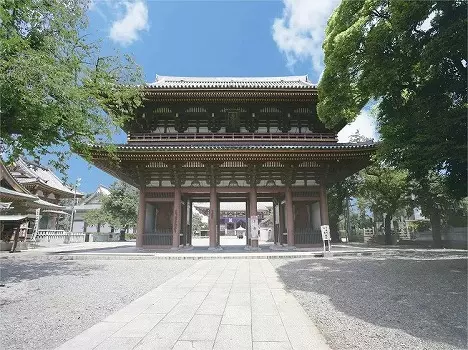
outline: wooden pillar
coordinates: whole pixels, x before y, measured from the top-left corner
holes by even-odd
[[[216,247],[217,239],[216,234],[217,236],[216,230],[217,222],[216,224],[217,214],[217,200],[216,187],[213,185],[211,185],[210,190],[210,200],[209,223],[209,248],[214,248]]]
[[[257,195],[256,188],[257,187],[253,186],[250,188],[249,197],[249,202],[250,204],[249,209],[249,213],[251,220],[253,216],[257,216],[257,221],[258,219],[257,204]],[[258,247],[258,241],[259,237],[258,235],[258,231],[256,232],[251,231],[251,245],[254,249]],[[258,225],[258,220],[257,223]]]
[[[287,239],[287,242],[288,246],[294,246],[294,222],[293,203],[292,192],[291,187],[287,184],[285,194],[286,216]]]
[[[139,205],[138,218],[137,227],[136,246],[138,247],[142,247],[143,245],[143,237],[145,225],[146,206],[145,197],[145,187],[141,187],[140,189],[139,200]],[[99,232],[99,227],[97,231]]]
[[[320,186],[320,213],[321,225],[329,225],[328,206],[327,200],[326,185],[324,181],[321,181]]]
[[[219,247],[220,245],[220,233],[221,235],[220,228],[220,215],[221,211],[220,210],[220,200],[217,199],[216,216],[216,246]]]
[[[250,201],[249,199],[245,201],[246,207],[246,212],[245,210],[246,221],[246,229],[245,236],[246,246],[250,246],[251,242],[249,237],[250,227],[249,214],[250,216]]]
[[[278,232],[276,223],[277,221],[277,212],[276,214],[277,203],[275,199],[273,201],[272,213],[273,221],[273,225],[274,243],[275,245],[278,244]]]
[[[180,245],[181,220],[181,192],[180,187],[176,187],[174,191],[174,195],[173,216],[173,223],[172,227],[173,233],[172,248],[174,249],[178,249]]]
[[[187,241],[187,245],[190,246],[192,245],[192,201],[191,199],[187,199]]]

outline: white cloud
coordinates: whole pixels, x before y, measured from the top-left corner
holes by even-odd
[[[355,120],[343,128],[338,134],[338,142],[348,142],[351,135],[356,133],[358,129],[360,134],[368,138],[373,138],[376,142],[379,138],[379,134],[376,125],[376,121],[369,110],[363,110]]]
[[[335,9],[341,0],[283,0],[285,7],[281,18],[276,18],[273,25],[273,37],[279,49],[286,57],[288,66],[291,70],[296,62],[310,59],[314,70],[318,73],[321,73],[323,69],[323,56],[322,45],[325,35],[325,30],[327,22],[334,9]]]
[[[127,1],[121,3],[125,8],[125,12],[121,18],[113,22],[110,32],[110,38],[114,41],[124,46],[130,45],[130,44],[139,39],[139,32],[143,30],[148,30],[149,27],[148,22],[148,9],[146,3],[141,0],[131,2]]]

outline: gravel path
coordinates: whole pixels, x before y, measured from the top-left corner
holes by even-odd
[[[454,254],[413,253],[409,254],[395,252],[386,256],[356,257],[325,259],[271,260],[283,280],[327,339],[332,349],[371,349],[375,350],[400,349],[467,349],[467,264],[466,253]]]
[[[75,260],[71,261],[36,256],[0,260],[0,283],[6,285],[0,288],[0,350],[18,349],[52,349],[78,334],[167,280],[196,262],[191,260]]]

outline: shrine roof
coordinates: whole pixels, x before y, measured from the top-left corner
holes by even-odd
[[[298,76],[268,77],[189,77],[161,76],[157,75],[155,81],[146,85],[147,88],[154,89],[160,88],[165,89],[314,89],[318,86],[308,80],[308,75]]]

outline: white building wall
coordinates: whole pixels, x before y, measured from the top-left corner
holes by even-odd
[[[314,202],[316,203],[312,203],[312,224],[313,230],[320,230],[321,223],[320,214],[320,203],[318,202]]]

